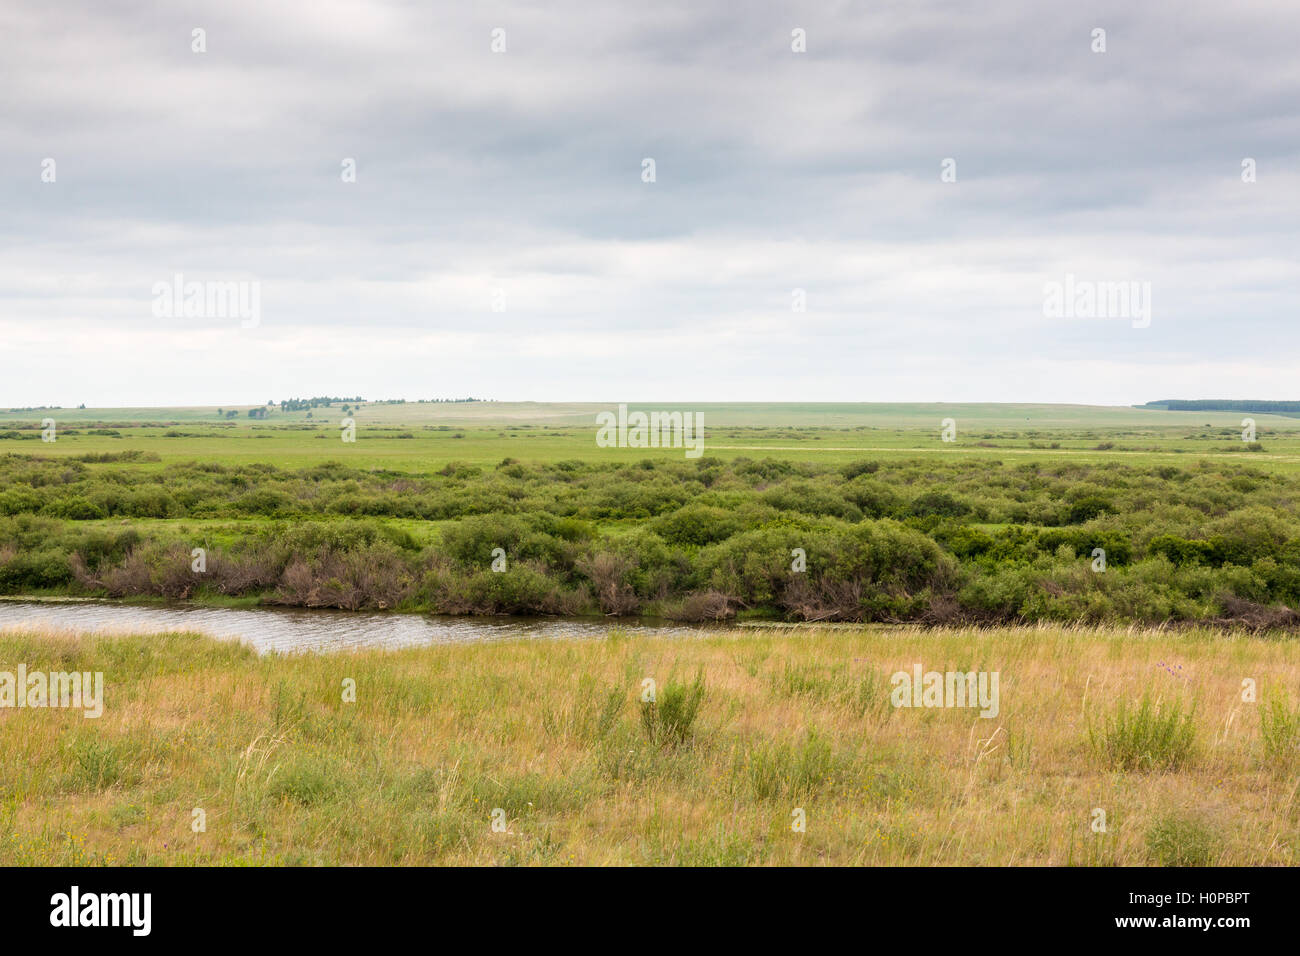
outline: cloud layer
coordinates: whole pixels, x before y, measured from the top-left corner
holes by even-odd
[[[1300,10],[1261,0],[1152,9],[1116,2],[1055,7],[1041,2],[822,4],[671,2],[649,5],[357,2],[96,3],[8,0],[0,19],[0,404],[218,404],[315,393],[411,398],[471,394],[510,400],[1058,401],[1118,404],[1172,396],[1298,397],[1300,270]],[[1045,317],[1044,286],[1069,274],[1082,281],[1151,283],[1151,322]],[[191,281],[257,281],[262,309],[255,328],[223,316],[156,316],[153,287],[179,273]],[[794,29],[806,31],[807,52],[791,51]],[[194,29],[205,30],[206,53],[192,52]],[[1242,182],[1244,159],[1255,161],[1257,181]],[[1093,52],[1096,27],[1106,29],[1106,52]],[[44,159],[55,160],[55,182],[42,182]],[[644,159],[655,160],[655,182],[642,181]],[[504,30],[505,52],[492,52],[493,30]],[[955,160],[955,183],[940,177],[947,158]]]

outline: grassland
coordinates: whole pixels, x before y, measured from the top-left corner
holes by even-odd
[[[414,473],[435,470],[453,462],[492,466],[505,457],[540,463],[574,459],[615,462],[681,457],[681,450],[596,447],[595,415],[614,406],[600,403],[479,403],[367,404],[349,411],[357,426],[357,441],[346,444],[340,440],[341,405],[307,411],[271,411],[268,420],[249,420],[242,405],[235,420],[219,419],[216,408],[0,410],[0,456],[7,452],[72,457],[138,451],[144,458],[135,466],[146,473],[168,463],[196,460],[232,465],[271,462],[282,468],[302,468],[328,461]],[[1234,460],[1243,454],[1241,412],[1178,412],[1124,407],[987,404],[671,404],[629,405],[630,409],[695,411],[704,414],[707,455],[728,459],[758,455],[841,464],[869,454],[888,461],[916,457],[1076,461],[1088,464],[1110,461],[1185,464],[1189,457]],[[1253,414],[1263,453],[1247,456],[1269,470],[1300,471],[1300,417]],[[38,442],[42,419],[54,418],[59,440],[49,444]],[[947,417],[957,421],[956,441],[940,441],[940,423]]]
[[[442,647],[395,652],[259,657],[240,645],[189,635],[110,637],[12,633],[0,635],[0,664],[105,673],[105,713],[97,720],[64,710],[0,709],[0,865],[97,864],[868,864],[1295,865],[1300,844],[1300,662],[1294,641],[1213,631],[1170,632],[1048,627],[990,630],[859,627],[785,632],[739,629],[683,639],[629,639],[613,629],[605,640]],[[889,675],[918,663],[935,670],[997,670],[1001,676],[999,714],[992,720],[964,708],[896,709],[889,702]],[[646,677],[657,681],[656,715],[640,701]],[[1242,700],[1246,678],[1258,685],[1258,701]],[[806,815],[806,833],[791,830],[798,809]],[[504,811],[504,833],[491,828],[495,809]],[[205,811],[205,830],[194,832],[195,808]],[[703,687],[696,711],[689,710],[692,686]],[[355,681],[355,703],[342,699],[348,679]]]

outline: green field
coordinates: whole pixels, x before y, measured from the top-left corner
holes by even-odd
[[[1224,426],[1240,426],[1241,412],[1171,412],[1143,407],[996,403],[628,403],[629,409],[703,411],[710,426],[850,428],[934,428],[943,417],[954,417],[975,427],[1089,428],[1158,427],[1208,423]],[[382,425],[586,425],[598,412],[617,408],[617,402],[554,403],[485,401],[481,402],[362,402],[360,419]],[[0,410],[0,422],[36,422],[47,416],[70,422],[191,423],[220,421],[215,407],[112,408],[29,410]],[[326,408],[315,408],[310,420],[307,411],[272,410],[269,422],[296,423],[341,417],[341,401]],[[1300,417],[1252,414],[1262,427],[1300,430]],[[261,406],[227,405],[244,419],[248,409]]]
[[[270,462],[282,467],[301,467],[336,459],[361,468],[380,468],[419,473],[455,461],[487,466],[507,457],[544,463],[568,459],[621,461],[682,454],[671,450],[599,448],[595,445],[596,413],[617,407],[606,403],[480,403],[366,404],[351,413],[357,427],[355,444],[341,442],[341,407],[289,412],[272,411],[266,421],[247,419],[248,406],[239,406],[237,420],[218,419],[216,408],[86,409],[0,412],[0,433],[21,436],[0,440],[0,452],[75,456],[137,449],[166,462],[197,460],[236,464]],[[841,463],[870,454],[886,459],[927,455],[1099,462],[1118,460],[1182,463],[1188,455],[1234,460],[1243,455],[1242,413],[1174,412],[1129,407],[973,404],[631,404],[630,410],[695,411],[704,415],[706,453],[723,458],[762,456]],[[1300,470],[1300,418],[1253,414],[1263,453],[1249,454],[1252,463],[1282,471]],[[57,442],[35,445],[45,416],[56,420]],[[941,422],[948,417],[956,421],[956,441],[940,441]]]

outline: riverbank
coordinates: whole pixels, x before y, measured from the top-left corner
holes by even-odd
[[[939,452],[896,460],[699,459],[590,457],[556,461],[515,459],[523,439],[504,437],[495,467],[414,460],[401,473],[330,460],[297,470],[272,459],[241,465],[199,460],[154,468],[131,449],[66,457],[0,454],[0,595],[20,593],[454,615],[649,616],[702,625],[757,616],[789,621],[1012,625],[1026,621],[1153,625],[1166,622],[1300,629],[1300,477],[1264,469],[1249,452],[1168,462],[1131,455],[1093,464],[1060,457],[1061,449],[1035,449],[1041,460],[1007,460]],[[1199,431],[1178,441],[1210,441]]]
[[[0,708],[0,865],[258,863],[325,864],[1118,864],[1294,865],[1300,838],[1297,768],[1300,738],[1300,654],[1294,642],[1212,631],[1168,632],[1045,627],[977,631],[878,627],[783,633],[753,629],[705,634],[692,639],[614,636],[605,640],[519,641],[321,655],[260,655],[237,643],[189,635],[87,636],[0,633],[0,670],[103,672],[103,716],[93,720],[69,709]],[[996,717],[969,707],[892,706],[893,674],[922,672],[998,673]],[[1242,700],[1245,680],[1256,689],[1255,701]],[[655,704],[641,702],[653,679]]]

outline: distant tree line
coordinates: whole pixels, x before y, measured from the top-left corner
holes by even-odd
[[[270,410],[274,410],[278,404],[280,412],[306,411],[310,414],[312,410],[322,407],[328,408],[341,404],[343,412],[347,414],[355,412],[366,400],[360,396],[352,397],[339,397],[317,396],[309,398],[292,398],[278,401],[269,400],[264,407],[255,407],[248,410],[248,417],[254,419],[267,419]],[[492,400],[467,397],[465,398],[446,398],[418,399],[417,403],[468,403],[488,401]],[[236,418],[239,411],[220,408],[216,411],[218,418]],[[400,405],[408,403],[406,399],[373,400],[370,404]],[[46,411],[46,407],[34,408],[11,409],[12,412]]]
[[[345,397],[314,397],[307,399],[293,398],[279,401],[280,411],[301,411],[313,409],[317,407],[329,407],[337,403],[359,403],[365,401],[361,396],[351,398]]]
[[[1266,413],[1300,413],[1300,401],[1242,400],[1224,400],[1206,399],[1204,400],[1165,400],[1147,403],[1144,407],[1181,411],[1236,411]]]

